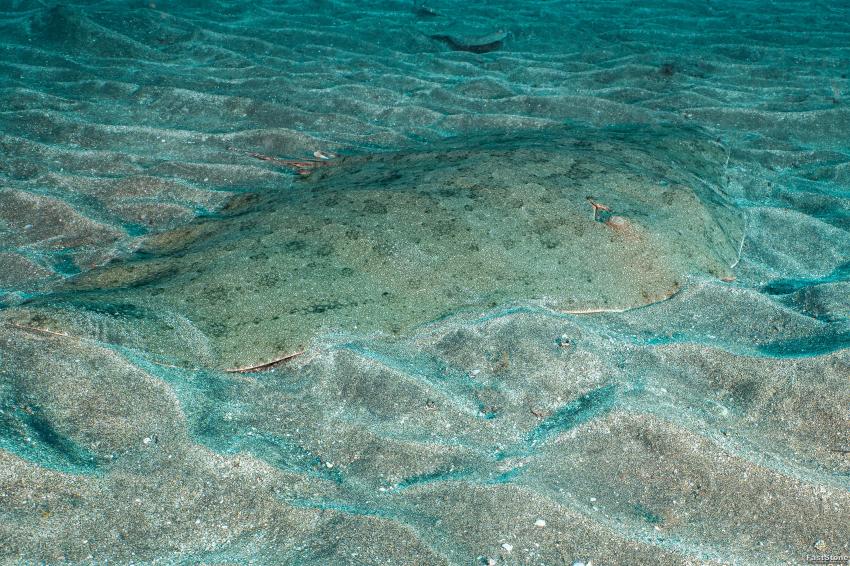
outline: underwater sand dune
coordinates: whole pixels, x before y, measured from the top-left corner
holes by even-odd
[[[590,557],[607,564],[731,561],[772,564],[792,561],[816,540],[834,548],[846,541],[850,502],[844,444],[850,388],[846,382],[847,350],[806,360],[734,354],[701,343],[697,332],[689,345],[634,343],[615,337],[620,323],[529,307],[449,318],[403,339],[332,342],[276,371],[244,375],[166,367],[147,359],[147,354],[88,339],[3,327],[5,395],[16,403],[4,409],[6,509],[39,529],[4,526],[8,551],[55,561],[62,555],[76,561],[90,554],[120,560],[145,559],[321,563],[349,561],[356,551],[359,562],[466,563],[470,556],[499,557],[510,564],[512,552],[544,564]],[[672,301],[637,310],[666,318],[676,307]],[[46,543],[52,535],[67,542],[58,548]]]

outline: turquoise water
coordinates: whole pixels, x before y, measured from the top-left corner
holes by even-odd
[[[3,563],[312,564],[793,564],[850,553],[850,10],[844,3],[784,1],[626,2],[235,2],[49,2],[9,0],[0,4],[0,550]]]

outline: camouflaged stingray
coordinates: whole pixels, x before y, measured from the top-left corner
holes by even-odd
[[[399,334],[463,309],[484,310],[497,305],[531,301],[555,310],[574,312],[627,309],[659,301],[677,292],[691,274],[728,277],[737,255],[744,225],[719,191],[726,156],[721,146],[699,135],[657,128],[649,133],[643,129],[549,131],[528,137],[452,140],[423,150],[344,157],[295,182],[293,189],[270,194],[245,194],[233,200],[220,213],[150,239],[135,256],[76,277],[67,290],[4,312],[7,322],[142,349],[167,363],[228,369],[258,366],[297,353],[322,335]]]

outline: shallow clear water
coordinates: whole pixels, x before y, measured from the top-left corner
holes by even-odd
[[[850,554],[850,83],[850,9],[841,3],[781,2],[154,2],[45,3],[33,0],[0,3],[0,556],[8,563],[507,564],[785,564]]]

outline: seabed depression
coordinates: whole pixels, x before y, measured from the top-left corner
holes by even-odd
[[[47,2],[22,0],[0,3],[0,558],[8,564],[480,564],[589,565],[803,564],[850,554],[850,100],[850,10],[841,3],[722,1],[692,3],[452,2]]]

